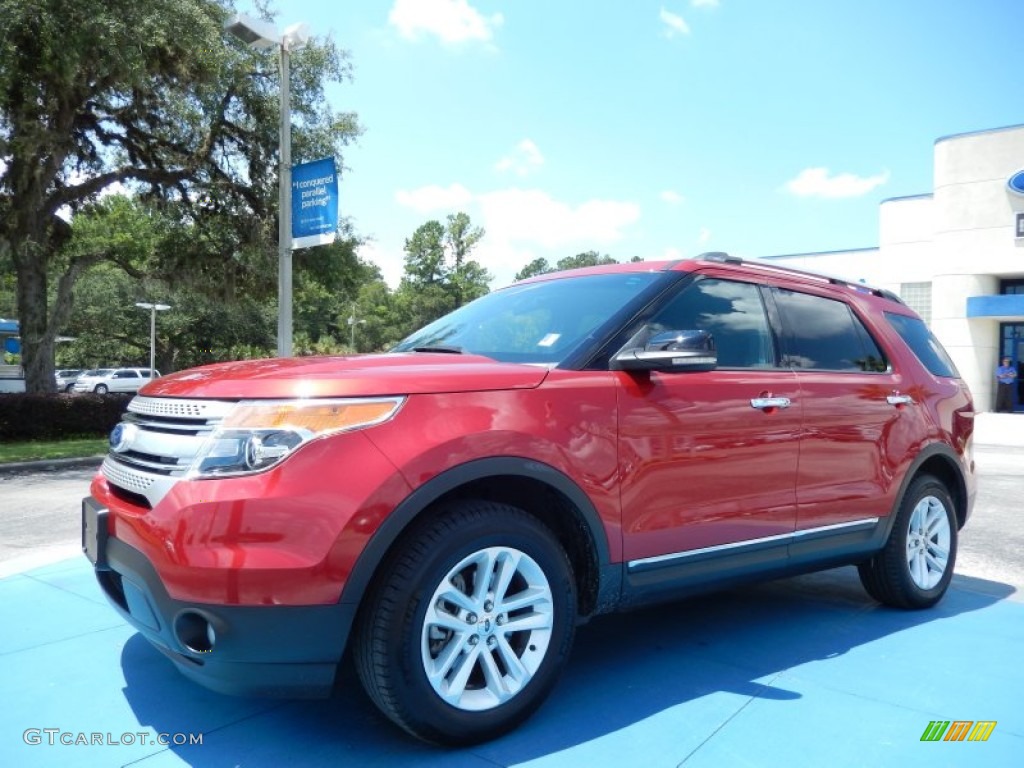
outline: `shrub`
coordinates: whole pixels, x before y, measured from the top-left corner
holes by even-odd
[[[105,436],[114,428],[127,408],[132,395],[112,394],[37,394],[14,393],[0,395],[0,440],[52,440],[66,437]]]

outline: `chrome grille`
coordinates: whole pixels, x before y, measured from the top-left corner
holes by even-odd
[[[111,451],[100,469],[109,483],[124,490],[142,495],[154,506],[187,471],[205,440],[234,406],[234,402],[214,400],[193,400],[137,396],[131,401],[122,422],[132,428],[130,443],[120,452]]]
[[[142,494],[153,485],[155,478],[129,468],[124,467],[108,458],[103,461],[102,472],[110,483],[126,490]]]

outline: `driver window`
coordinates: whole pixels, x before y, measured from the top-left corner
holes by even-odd
[[[652,334],[672,330],[705,330],[713,335],[717,351],[719,368],[768,368],[776,365],[773,339],[759,289],[753,284],[710,278],[698,281],[688,286],[656,314],[649,325]]]

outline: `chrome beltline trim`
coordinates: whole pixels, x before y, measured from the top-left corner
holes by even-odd
[[[671,561],[677,561],[712,553],[745,548],[750,548],[775,542],[793,541],[806,536],[847,529],[866,528],[876,526],[880,518],[873,517],[859,520],[800,530],[771,536],[674,553],[633,560],[627,563],[627,569],[632,570]]]

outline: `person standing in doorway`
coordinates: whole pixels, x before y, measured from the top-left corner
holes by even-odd
[[[1011,357],[1003,357],[1001,365],[997,367],[996,371],[997,385],[997,391],[995,407],[996,412],[1011,412],[1013,409],[1013,385],[1017,377],[1017,373],[1015,369],[1011,364]]]

